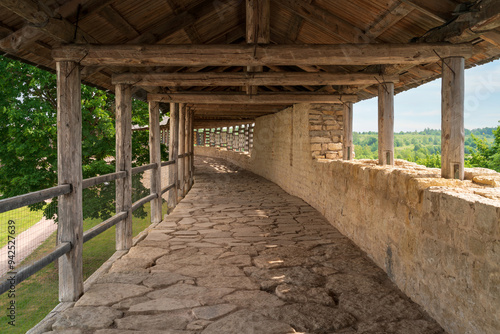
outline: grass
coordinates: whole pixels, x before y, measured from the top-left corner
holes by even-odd
[[[0,213],[0,248],[6,245],[8,241],[8,221],[11,220],[15,221],[15,230],[17,236],[22,232],[28,229],[42,219],[43,214],[43,210],[32,211],[26,206],[20,208],[2,213]]]
[[[6,314],[10,299],[7,292],[0,296],[0,333],[24,333],[43,319],[58,303],[58,274],[54,262],[17,286],[15,299],[16,305],[16,318],[15,327],[8,324],[9,320]],[[115,252],[115,228],[113,227],[84,244],[83,255],[83,270],[84,280],[90,276],[96,270]],[[143,206],[148,216],[144,218],[133,218],[133,235],[135,236],[150,225],[150,204],[148,203]],[[55,232],[28,258],[25,261],[38,257],[42,254],[49,252],[54,248],[56,237]],[[86,220],[84,223],[84,231],[101,222],[97,220]],[[165,215],[167,209],[167,205],[163,205],[163,210]]]

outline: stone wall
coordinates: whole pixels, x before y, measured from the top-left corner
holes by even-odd
[[[469,181],[443,180],[438,170],[398,161],[396,167],[380,167],[375,161],[357,160],[351,162],[311,158],[311,131],[321,131],[311,129],[311,110],[317,108],[306,105],[296,105],[279,113],[259,118],[256,122],[254,136],[254,147],[250,155],[224,151],[213,148],[195,148],[195,154],[221,157],[263,176],[279,185],[286,191],[303,199],[321,212],[330,222],[365,251],[409,297],[421,305],[450,333],[500,333],[500,328],[500,233],[500,189],[478,185]],[[482,172],[468,170],[469,180],[476,176]],[[500,178],[496,173],[493,178]]]

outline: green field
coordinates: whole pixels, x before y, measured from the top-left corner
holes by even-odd
[[[2,213],[0,213],[0,248],[6,245],[8,241],[8,230],[7,228],[9,220],[14,220],[16,229],[15,230],[17,235],[26,230],[41,220],[44,211],[32,211],[26,206],[20,208]]]
[[[9,320],[6,314],[10,299],[7,292],[0,296],[0,333],[24,333],[43,319],[58,303],[58,274],[54,262],[17,286],[15,295],[16,309],[16,321],[14,327],[8,324]],[[83,265],[84,279],[88,278],[97,269],[115,252],[115,228],[113,227],[105,232],[84,244],[83,255]],[[148,203],[143,206],[147,214],[147,218],[133,218],[133,235],[135,236],[150,225],[150,204]],[[56,237],[55,232],[51,237],[46,240],[26,261],[52,250],[55,244]],[[84,221],[84,231],[102,222],[94,219]],[[166,215],[167,208],[165,203],[163,210]]]

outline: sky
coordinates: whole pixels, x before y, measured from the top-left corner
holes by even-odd
[[[464,121],[466,130],[486,127],[495,127],[500,125],[500,60],[465,70],[465,108]],[[441,129],[441,78],[408,91],[395,95],[394,118],[394,131],[420,131],[426,128]],[[359,102],[354,105],[353,122],[353,128],[355,132],[376,131],[378,126],[377,119],[378,112],[377,97],[372,99]]]

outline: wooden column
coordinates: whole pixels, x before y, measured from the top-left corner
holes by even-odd
[[[354,156],[353,133],[353,104],[349,102],[344,104],[343,110],[344,116],[343,118],[344,122],[344,128],[343,149],[343,160],[353,160]]]
[[[170,103],[170,121],[169,158],[170,162],[175,160],[175,165],[170,165],[169,170],[169,185],[173,184],[177,185],[169,191],[168,200],[168,205],[169,211],[177,205],[178,193],[177,188],[178,190],[178,149],[179,127],[179,105],[176,103]]]
[[[179,155],[183,155],[185,152],[185,139],[186,135],[185,130],[186,130],[185,125],[185,104],[180,103],[179,106],[179,142],[178,149]],[[184,194],[184,184],[185,182],[184,178],[185,172],[184,174],[185,158],[179,158],[178,165],[179,195],[181,198]]]
[[[442,82],[442,133],[441,172],[443,178],[464,180],[464,58],[460,57],[450,57],[443,60],[442,71],[443,69]]]
[[[184,117],[185,117],[184,125],[185,127],[185,134],[184,141],[185,153],[188,154],[190,153],[190,139],[191,135],[190,122],[190,111],[185,107]],[[189,190],[190,179],[189,175],[190,165],[190,156],[188,155],[189,156],[185,156],[184,161],[184,189],[183,196],[185,196]]]
[[[132,245],[132,169],[131,165],[132,155],[132,137],[131,122],[132,111],[131,88],[129,85],[118,84],[115,89],[116,109],[116,171],[126,171],[126,178],[116,180],[116,212],[127,211],[129,215],[116,225],[116,250],[128,250]]]
[[[379,85],[378,92],[378,149],[379,165],[394,165],[394,83],[384,82]]]
[[[245,152],[249,152],[249,129],[250,125],[248,124],[245,125],[244,134],[245,141],[244,150]]]
[[[58,197],[58,243],[71,242],[72,248],[70,252],[59,258],[59,301],[64,302],[72,302],[77,300],[83,293],[82,255],[83,241],[82,179],[82,146],[81,85],[79,64],[72,62],[56,62],[57,76],[57,115],[58,185],[69,184],[73,187],[71,193]]]
[[[151,170],[150,183],[151,181],[150,192],[152,194],[158,194],[157,198],[151,201],[151,223],[159,223],[162,219],[162,208],[161,185],[161,151],[160,130],[159,103],[155,102],[149,102],[149,141],[150,163],[156,163],[156,168]]]
[[[192,153],[190,156],[190,188],[191,188],[194,182],[194,112],[190,112],[190,127],[191,131],[190,142],[190,152]]]

